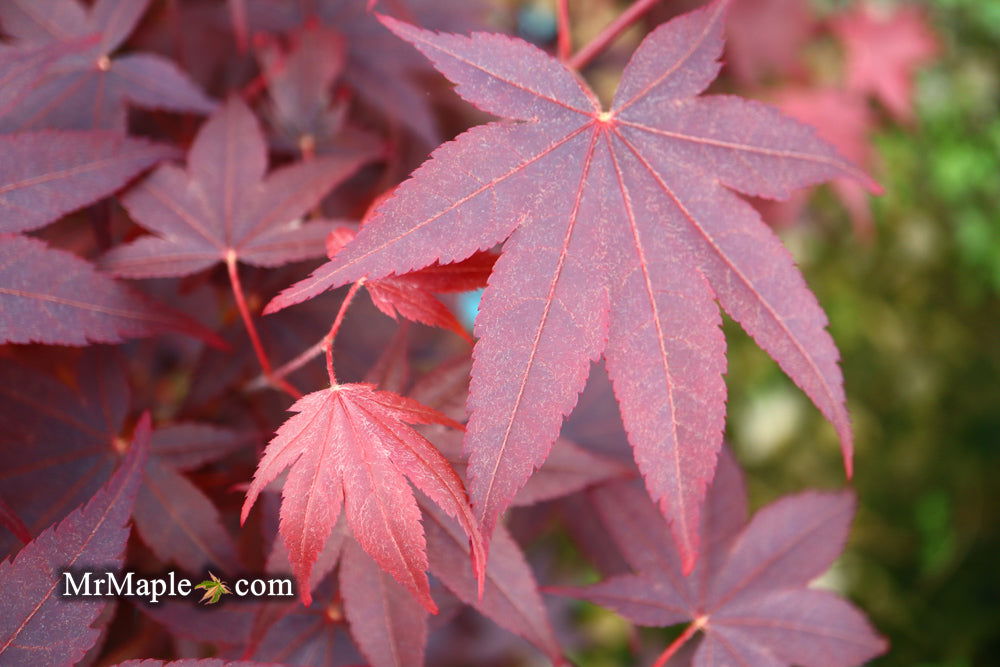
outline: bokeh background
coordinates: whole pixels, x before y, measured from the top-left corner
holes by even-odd
[[[922,24],[930,43],[914,46],[913,30],[898,50],[924,51],[910,61],[913,86],[909,113],[900,115],[876,96],[816,118],[827,124],[824,131],[860,134],[868,147],[867,166],[886,192],[854,206],[834,187],[821,187],[794,208],[763,205],[766,217],[777,226],[828,314],[841,355],[858,447],[853,481],[861,503],[848,549],[823,582],[854,599],[893,646],[875,665],[959,667],[1000,664],[1000,2],[993,0],[930,0],[926,2],[873,2],[867,6],[877,17],[913,16]],[[752,504],[756,508],[784,494],[812,487],[833,488],[846,484],[833,430],[767,356],[731,322],[727,326],[730,349],[728,438],[749,476]],[[836,25],[859,8],[857,3],[828,1],[744,2],[760,11],[778,11],[762,22],[761,47],[774,40],[793,41],[792,55],[745,77],[731,59],[714,89],[780,102],[805,90],[848,91],[851,75],[848,48]],[[631,664],[635,639],[616,615],[582,603],[573,613],[591,630],[573,657],[586,666]],[[520,34],[544,45],[554,37],[553,2],[508,3]],[[627,3],[569,2],[579,44],[613,18]],[[625,37],[587,76],[610,98],[620,68],[643,31]],[[701,3],[663,1],[650,18],[652,22]],[[810,23],[803,38],[788,14],[803,11]],[[878,59],[891,50],[872,42],[869,55]],[[652,634],[661,647],[668,633]]]

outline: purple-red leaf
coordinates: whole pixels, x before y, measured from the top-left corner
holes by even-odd
[[[477,577],[470,566],[469,545],[460,524],[429,503],[421,502],[425,518],[424,526],[427,540],[429,564],[432,573],[454,594],[502,627],[532,643],[555,664],[563,664],[562,653],[550,623],[533,574],[520,548],[503,526],[499,526],[492,540],[491,554],[487,565],[482,597],[479,597]]]
[[[93,265],[66,251],[48,247],[37,239],[0,233],[0,317],[0,342],[26,343],[31,342],[80,346],[96,342],[117,343],[127,338],[147,336],[172,331],[188,334],[222,347],[224,343],[208,329],[182,314],[156,303],[139,292],[99,272]]]
[[[18,593],[5,595],[0,600],[0,662],[11,665],[54,664],[72,664],[79,660],[97,639],[99,631],[90,627],[105,606],[107,601],[67,602],[59,599],[60,571],[121,566],[124,548],[129,534],[128,522],[148,451],[150,421],[147,414],[137,428],[134,444],[116,474],[87,504],[75,510],[57,525],[48,528],[10,560],[0,561],[0,589]]]
[[[130,103],[138,106],[184,112],[209,113],[216,106],[185,74],[169,61],[152,54],[131,54],[119,59],[110,56],[132,32],[149,5],[149,0],[100,0],[88,9],[74,0],[11,0],[0,4],[0,23],[17,44],[30,46],[57,44],[75,47],[46,70],[47,74],[22,96],[16,108],[5,109],[0,127],[7,131],[30,129],[101,129],[123,131],[126,127],[126,105]],[[74,46],[85,38],[91,43],[86,48],[78,49]]]
[[[345,546],[340,567],[340,582],[346,616],[353,636],[372,667],[422,667],[423,660],[428,631],[426,611],[414,597],[373,561],[369,556],[353,539],[349,539]]]
[[[345,384],[308,394],[289,408],[296,413],[281,427],[265,451],[246,496],[241,517],[244,521],[262,489],[288,467],[292,468],[284,484],[280,527],[305,605],[311,603],[310,572],[340,514],[342,503],[353,535],[369,555],[431,611],[436,611],[425,573],[427,566],[425,542],[420,525],[420,513],[407,479],[451,515],[459,518],[472,541],[474,565],[479,573],[484,564],[481,539],[467,504],[464,486],[444,457],[408,424],[443,424],[461,428],[458,424],[411,399],[374,389],[370,384]]]
[[[395,320],[399,314],[408,320],[453,331],[471,342],[471,338],[452,311],[435,297],[433,293],[453,293],[469,291],[485,287],[498,256],[490,252],[481,251],[459,262],[443,265],[436,264],[401,276],[388,276],[378,280],[366,281],[365,286],[374,305],[382,312]],[[356,236],[356,230],[349,227],[339,227],[330,233],[326,242],[327,253],[331,258]]]
[[[883,652],[887,646],[855,608],[832,593],[807,588],[809,582],[828,568],[843,548],[855,504],[851,493],[827,494],[810,492],[784,498],[760,510],[747,525],[739,518],[745,514],[746,500],[742,477],[730,456],[724,455],[708,494],[700,528],[702,549],[694,575],[683,576],[679,551],[657,510],[631,487],[616,483],[589,493],[602,524],[636,573],[613,576],[597,584],[583,588],[553,590],[609,607],[640,625],[666,626],[688,621],[704,633],[692,664],[703,666],[741,664],[757,666],[802,664],[807,666],[842,667],[860,664]]]
[[[143,484],[136,501],[134,517],[137,531],[144,541],[161,560],[175,563],[185,571],[199,574],[207,570],[234,572],[240,563],[233,540],[222,524],[220,514],[210,499],[197,487],[181,474],[152,456],[146,465]]]
[[[323,238],[333,227],[333,222],[303,222],[301,218],[337,184],[355,172],[370,156],[326,157],[281,168],[267,175],[267,149],[259,123],[243,102],[234,97],[202,127],[189,153],[187,170],[165,164],[123,198],[123,204],[138,223],[155,234],[111,250],[102,260],[102,266],[118,275],[133,278],[186,275],[232,258],[259,266],[274,266],[324,254]]]
[[[30,542],[32,538],[30,532],[23,522],[14,510],[0,497],[0,524],[8,530],[23,543],[26,544]]]
[[[631,444],[650,493],[670,521],[687,572],[693,567],[697,551],[699,511],[721,442],[725,405],[725,354],[716,299],[807,393],[838,431],[849,471],[852,439],[835,345],[825,329],[826,318],[786,250],[753,209],[733,192],[782,199],[798,188],[845,175],[877,186],[808,128],[764,105],[727,96],[698,96],[718,74],[726,0],[720,0],[656,28],[640,45],[626,69],[609,112],[575,73],[534,47],[506,36],[477,33],[469,37],[431,32],[385,17],[383,23],[426,55],[457,87],[457,92],[479,108],[510,119],[473,129],[442,147],[378,209],[352,242],[310,277],[281,293],[265,310],[270,313],[361,277],[373,280],[463,258],[510,237],[493,272],[478,314],[466,448],[470,455],[469,487],[478,518],[487,537],[522,485],[542,463],[585,382],[590,362],[605,354]]]
[[[137,174],[152,165],[177,154],[172,148],[138,139],[127,138],[112,132],[75,132],[42,131],[0,136],[0,151],[6,156],[0,167],[0,232],[19,232],[33,230],[56,220],[63,215],[99,200],[115,191]]]
[[[151,440],[151,453],[178,470],[189,470],[217,460],[240,447],[250,444],[255,438],[252,434],[240,432],[207,424],[191,422],[181,422],[158,428],[153,434]]]
[[[282,667],[281,663],[240,660],[232,661],[214,658],[206,658],[196,659],[191,658],[166,662],[154,659],[137,659],[118,663],[115,667]]]

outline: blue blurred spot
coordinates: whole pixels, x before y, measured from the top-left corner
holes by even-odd
[[[463,293],[458,295],[457,304],[458,318],[468,331],[472,331],[474,322],[479,310],[479,307],[483,292],[483,289],[471,292]]]
[[[517,29],[519,36],[526,40],[539,45],[545,45],[555,39],[558,27],[555,15],[548,7],[531,4],[522,7],[517,14]]]

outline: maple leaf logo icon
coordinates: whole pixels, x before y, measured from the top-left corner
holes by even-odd
[[[206,604],[214,604],[220,601],[222,595],[232,593],[226,583],[222,581],[216,576],[213,573],[209,572],[210,579],[202,581],[194,589],[204,589],[206,591],[199,602]]]

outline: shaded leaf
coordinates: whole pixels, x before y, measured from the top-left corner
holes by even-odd
[[[6,157],[0,167],[0,232],[17,232],[33,230],[56,220],[65,214],[108,196],[137,174],[154,164],[175,155],[175,151],[167,146],[124,137],[112,132],[72,132],[38,131],[0,137],[0,149]]]
[[[760,510],[747,525],[739,519],[746,507],[744,484],[735,463],[726,455],[709,490],[700,530],[703,549],[694,575],[685,578],[681,568],[681,557],[656,509],[638,495],[625,493],[621,484],[590,492],[603,524],[634,570],[583,588],[552,590],[607,606],[640,625],[664,626],[689,621],[695,623],[704,635],[691,664],[702,666],[741,664],[754,666],[793,665],[832,667],[858,665],[886,651],[886,645],[857,609],[832,593],[807,588],[809,582],[828,568],[843,548],[855,506],[851,493],[805,493],[786,497]]]
[[[233,98],[203,126],[189,152],[187,171],[172,165],[162,166],[123,198],[123,204],[137,222],[155,234],[112,249],[102,260],[103,267],[118,275],[133,278],[187,275],[231,258],[259,266],[274,266],[323,254],[323,240],[334,224],[330,222],[301,220],[333,187],[356,171],[366,161],[368,156],[328,157],[286,166],[267,175],[267,152],[260,126],[251,111],[237,98]]]
[[[116,343],[128,338],[147,336],[173,331],[196,337],[215,345],[225,346],[214,333],[181,313],[176,312],[99,272],[90,263],[65,251],[48,247],[41,241],[27,237],[0,234],[0,307],[5,315],[0,320],[0,342],[26,343],[31,342],[79,346],[97,342]]]
[[[226,572],[233,572],[239,565],[239,558],[231,537],[223,525],[219,512],[210,499],[184,476],[154,456],[146,464],[143,484],[136,501],[134,517],[136,529],[143,540],[161,560],[175,563],[187,572],[200,573],[211,567]]]
[[[545,654],[555,664],[563,664],[562,652],[556,639],[534,577],[521,549],[503,526],[498,527],[492,542],[491,553],[487,564],[482,598],[478,594],[478,583],[470,565],[469,545],[459,524],[429,503],[421,502],[424,513],[430,570],[452,593],[500,626],[529,641]]]
[[[372,667],[419,667],[424,664],[424,651],[428,633],[426,612],[408,590],[398,583],[376,564],[352,538],[345,545],[341,564],[340,581],[345,611],[353,636]]]
[[[125,544],[129,534],[128,521],[148,450],[150,423],[148,413],[137,427],[135,441],[114,476],[87,504],[73,511],[60,523],[45,530],[11,559],[0,562],[0,587],[15,594],[4,595],[0,603],[0,659],[6,665],[71,664],[79,660],[97,639],[99,631],[90,627],[107,603],[106,601],[69,602],[58,599],[62,570],[80,570],[121,566]]]
[[[87,129],[126,130],[126,104],[181,112],[208,113],[216,106],[185,74],[169,61],[152,54],[131,54],[122,58],[111,58],[112,54],[132,32],[149,5],[149,0],[100,0],[89,9],[75,0],[11,0],[0,4],[0,23],[17,44],[27,46],[77,43],[97,34],[89,47],[68,53],[47,69],[45,78],[37,82],[15,108],[0,116],[0,130],[7,132],[31,129]]]

